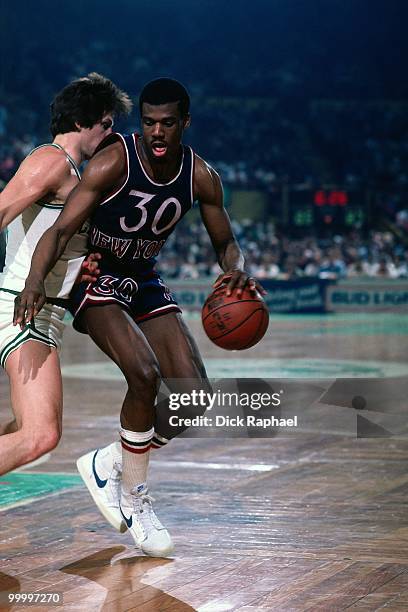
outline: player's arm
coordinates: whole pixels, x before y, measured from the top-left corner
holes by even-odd
[[[57,151],[53,151],[48,148],[37,152],[23,161],[18,170],[0,194],[0,231],[6,228],[16,217],[33,204],[48,195],[56,192],[69,171],[67,159]]]
[[[24,160],[15,174],[0,194],[0,232],[4,230],[16,217],[33,204],[57,192],[71,171],[71,167],[64,154],[51,148],[43,148]],[[78,280],[85,280],[92,281],[96,279],[98,272],[98,266],[99,254],[90,254],[82,265]]]
[[[91,214],[105,194],[111,189],[116,187],[122,179],[126,170],[126,162],[121,145],[111,145],[97,154],[88,164],[80,182],[71,192],[61,213],[54,224],[43,235],[37,244],[32,260],[29,274],[26,281],[24,290],[16,297],[13,324],[18,324],[22,327],[27,323],[40,311],[46,300],[44,281],[47,275],[62,254],[69,240]]]
[[[255,279],[251,278],[244,268],[244,257],[233,232],[228,214],[223,205],[223,190],[220,178],[213,168],[196,155],[194,174],[194,197],[199,200],[201,216],[210,238],[216,254],[218,262],[224,272],[215,280],[214,287],[228,281],[227,295],[230,295],[233,290],[237,289],[237,295],[241,295],[244,287],[248,286],[250,290],[265,293],[264,289],[259,285]]]

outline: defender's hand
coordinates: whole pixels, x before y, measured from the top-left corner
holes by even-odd
[[[262,296],[267,293],[260,283],[243,270],[236,269],[222,273],[217,279],[213,285],[214,288],[218,288],[222,283],[227,284],[227,290],[226,295],[230,296],[235,289],[237,292],[237,296],[241,295],[245,287],[248,287],[250,291],[254,293],[259,292]]]
[[[82,282],[95,282],[97,279],[100,273],[98,262],[102,257],[100,253],[90,253],[87,257],[82,263],[81,268],[76,279],[74,284],[78,284]]]
[[[36,280],[31,281],[28,277],[24,290],[15,298],[13,325],[20,325],[21,329],[35,317],[44,305],[46,301],[46,295],[43,281]]]

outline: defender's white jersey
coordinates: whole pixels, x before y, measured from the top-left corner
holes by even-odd
[[[23,288],[30,269],[32,256],[38,241],[47,229],[52,226],[63,208],[63,205],[37,202],[22,212],[7,228],[7,237],[6,254],[4,270],[0,275],[0,289],[9,290],[19,293]],[[80,231],[71,238],[63,254],[54,267],[47,276],[45,282],[45,288],[47,297],[67,298],[78,274],[87,249],[87,232],[84,226]],[[67,153],[66,156],[79,180],[80,174],[75,163]],[[59,145],[53,144],[44,146],[53,146],[63,150]]]

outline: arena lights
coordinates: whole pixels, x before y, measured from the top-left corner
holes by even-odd
[[[348,193],[343,190],[334,190],[328,191],[321,189],[314,193],[313,201],[315,206],[323,206],[327,205],[332,206],[338,206],[342,207],[348,205],[349,201]]]

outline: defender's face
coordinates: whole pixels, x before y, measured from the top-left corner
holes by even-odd
[[[183,132],[183,131],[190,123],[190,116],[181,117],[177,101],[159,105],[153,105],[143,102],[141,119],[142,123],[143,140],[146,153],[151,160],[158,161],[167,161],[178,154]]]
[[[113,122],[113,118],[111,114],[104,115],[100,121],[90,128],[81,128],[82,137],[82,148],[85,158],[88,159],[92,156],[95,150],[105,137],[112,133]]]

